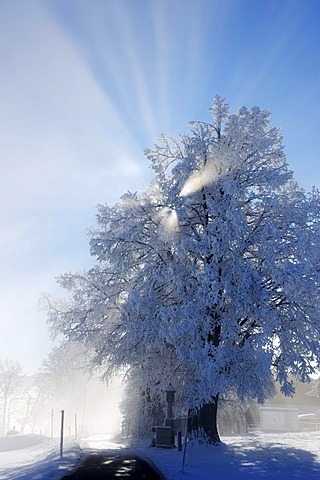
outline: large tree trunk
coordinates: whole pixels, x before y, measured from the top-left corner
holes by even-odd
[[[219,394],[212,398],[212,402],[206,404],[202,406],[198,412],[192,414],[189,421],[189,433],[194,437],[213,445],[218,445],[220,441],[217,424],[217,415]]]

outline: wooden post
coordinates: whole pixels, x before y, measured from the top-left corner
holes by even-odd
[[[54,411],[52,408],[51,413],[51,438],[53,438],[53,432],[54,416]]]
[[[64,410],[61,410],[61,425],[60,442],[60,458],[64,457],[63,456],[63,442],[64,424]]]
[[[181,430],[178,430],[177,433],[177,443],[178,451],[182,451],[182,434]]]
[[[77,414],[75,414],[75,437],[76,441],[78,437],[78,433],[77,420]]]

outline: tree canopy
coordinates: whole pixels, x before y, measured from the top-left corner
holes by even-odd
[[[90,232],[91,255],[96,259],[93,267],[85,272],[61,275],[59,283],[70,292],[70,302],[66,307],[50,310],[49,317],[53,329],[71,339],[85,343],[96,351],[92,362],[104,365],[106,378],[119,369],[131,369],[145,387],[154,391],[164,388],[169,381],[174,382],[188,407],[199,408],[217,398],[220,393],[233,390],[242,399],[248,396],[263,402],[275,381],[279,382],[284,393],[290,395],[293,391],[291,374],[305,382],[319,364],[319,287],[320,283],[319,254],[319,192],[315,189],[307,194],[298,185],[288,167],[279,130],[270,125],[270,113],[257,107],[250,109],[244,107],[232,115],[224,100],[216,96],[211,107],[212,123],[190,122],[190,131],[177,138],[162,136],[158,145],[144,152],[154,172],[154,179],[146,191],[140,194],[127,192],[115,206],[98,205],[97,227]]]

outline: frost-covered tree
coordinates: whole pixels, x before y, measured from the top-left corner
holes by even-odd
[[[1,422],[1,432],[3,436],[9,427],[9,422],[11,410],[11,404],[18,396],[20,394],[19,389],[21,385],[21,377],[22,367],[18,362],[6,359],[4,360],[0,360],[0,402]]]
[[[225,435],[234,434],[238,434],[243,433],[247,431],[247,427],[246,420],[247,413],[251,405],[250,405],[249,401],[240,401],[239,397],[232,391],[229,391],[225,394],[221,394],[219,400],[218,423],[219,432]]]
[[[297,185],[287,165],[279,130],[270,126],[268,112],[257,107],[250,110],[244,107],[234,114],[229,114],[229,107],[222,98],[216,97],[211,108],[212,123],[192,122],[188,133],[175,140],[162,135],[160,144],[145,152],[156,177],[144,194],[126,193],[114,207],[100,205],[97,218],[98,227],[90,233],[91,252],[97,261],[91,270],[83,273],[63,275],[59,281],[71,294],[70,306],[51,310],[49,315],[53,329],[71,339],[85,343],[97,351],[93,361],[104,366],[107,377],[117,370],[139,366],[143,377],[152,390],[163,390],[169,381],[176,382],[179,395],[185,399],[187,408],[198,409],[197,427],[210,443],[219,443],[216,421],[219,395],[232,390],[241,400],[251,396],[261,402],[266,398],[274,381],[279,382],[284,393],[290,395],[293,390],[290,374],[305,382],[319,363],[319,230],[320,203],[317,189],[307,194]]]
[[[150,437],[150,433],[153,426],[158,425],[163,425],[165,414],[165,407],[164,396],[158,391],[154,393],[155,389],[148,387],[139,367],[136,367],[128,376],[120,405],[120,409],[123,417],[123,429],[126,434],[141,438],[146,437]]]
[[[318,379],[313,379],[311,383],[311,387],[310,391],[309,391],[305,394],[312,397],[315,397],[320,398],[320,378],[316,378]]]
[[[59,402],[62,398],[65,399],[68,395],[75,398],[79,397],[79,390],[83,389],[85,366],[85,354],[81,345],[71,343],[63,344],[54,347],[53,349],[43,361],[38,373],[38,383],[46,389],[48,396],[52,398],[55,402]]]
[[[22,386],[21,393],[19,397],[19,415],[17,421],[20,425],[20,433],[25,433],[25,429],[30,429],[33,434],[36,430],[44,432],[50,433],[50,426],[48,429],[48,424],[50,421],[50,395],[47,383],[43,381],[41,373],[37,373],[31,376],[26,376],[22,377]]]
[[[54,347],[43,362],[38,374],[38,385],[46,392],[47,398],[48,412],[53,411],[54,417],[54,432],[58,432],[60,417],[60,410],[65,409],[65,421],[74,424],[73,418],[76,413],[80,429],[84,430],[85,415],[84,411],[86,407],[87,395],[91,390],[92,382],[89,382],[89,373],[86,369],[87,355],[81,344],[73,342],[65,342]]]

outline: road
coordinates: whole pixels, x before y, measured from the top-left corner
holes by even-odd
[[[60,480],[101,480],[120,479],[143,480],[164,480],[147,462],[131,455],[103,454],[91,454],[74,472],[65,476]]]

